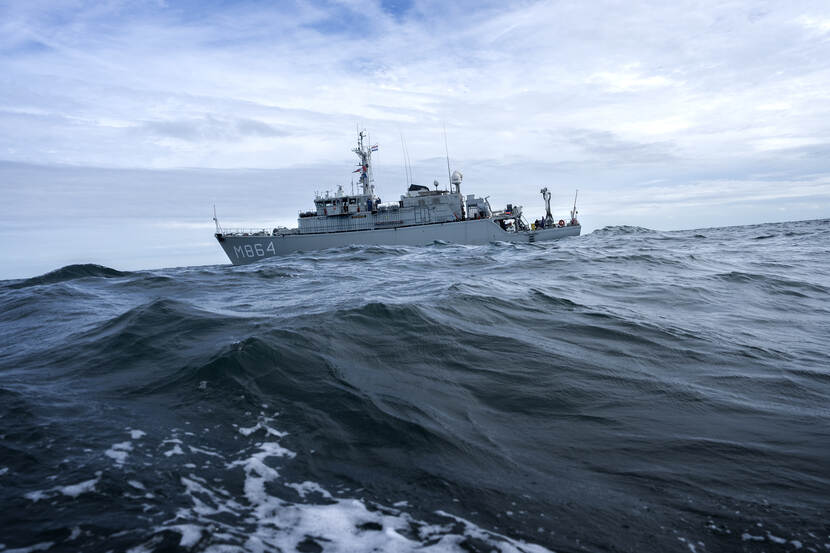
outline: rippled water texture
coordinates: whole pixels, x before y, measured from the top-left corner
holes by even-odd
[[[616,227],[552,244],[468,246],[438,244],[424,248],[360,247],[280,258],[244,267],[218,266],[127,272],[91,265],[70,266],[33,279],[0,282],[0,549],[67,551],[412,551],[830,551],[830,303],[830,220],[678,232]]]

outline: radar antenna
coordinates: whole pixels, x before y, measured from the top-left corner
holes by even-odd
[[[452,172],[451,179],[451,187],[455,187],[455,193],[458,194],[458,198],[460,203],[461,213],[461,219],[466,221],[466,214],[464,206],[463,196],[461,195],[460,188],[463,177],[462,173],[457,170]]]

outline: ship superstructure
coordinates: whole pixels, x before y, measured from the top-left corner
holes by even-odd
[[[554,223],[550,210],[550,194],[546,188],[542,190],[547,209],[546,217],[529,224],[522,218],[522,207],[509,204],[502,210],[493,210],[487,199],[470,194],[464,197],[461,192],[462,175],[460,171],[451,172],[449,189],[441,189],[437,180],[432,188],[412,183],[398,201],[385,203],[376,195],[372,170],[372,152],[377,151],[378,145],[368,145],[366,132],[361,130],[358,134],[357,145],[352,151],[358,156],[358,193],[346,194],[340,185],[336,191],[315,195],[314,210],[299,213],[297,228],[276,227],[272,230],[238,231],[222,229],[214,213],[215,235],[233,264],[244,264],[266,257],[300,251],[323,249],[353,244],[426,245],[439,241],[478,244],[498,241],[531,242],[579,235],[581,228],[576,218],[575,204],[569,221]]]

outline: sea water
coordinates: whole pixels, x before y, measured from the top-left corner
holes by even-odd
[[[128,272],[95,265],[72,265],[35,278],[0,282],[0,546],[3,551],[518,551],[830,551],[830,220],[672,232],[617,226],[551,244],[466,246],[439,243],[423,248],[361,246],[281,257],[242,267],[225,265]]]

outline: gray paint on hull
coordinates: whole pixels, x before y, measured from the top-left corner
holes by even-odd
[[[251,263],[265,258],[302,251],[322,250],[353,245],[389,245],[424,246],[440,241],[472,245],[480,245],[499,241],[523,243],[554,240],[580,234],[581,226],[577,225],[523,232],[506,232],[492,219],[473,220],[362,231],[316,234],[299,234],[276,236],[223,236],[219,242],[232,263],[236,265]]]

